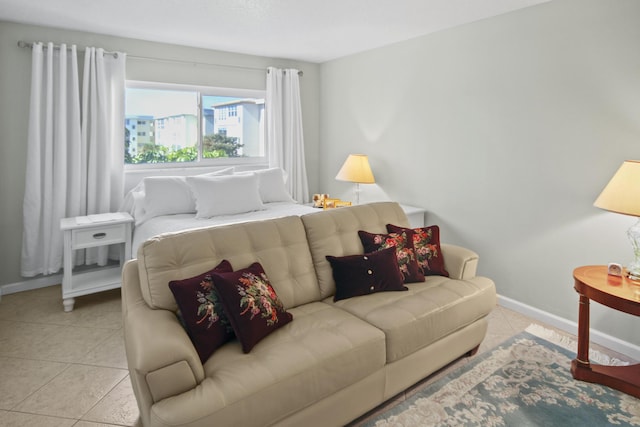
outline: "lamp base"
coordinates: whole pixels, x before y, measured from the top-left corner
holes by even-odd
[[[627,267],[627,271],[630,279],[635,280],[640,280],[640,217],[638,222],[628,229],[627,234],[633,248],[635,257],[634,261],[630,263]]]

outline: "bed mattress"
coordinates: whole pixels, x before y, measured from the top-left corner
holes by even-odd
[[[270,219],[287,216],[300,216],[309,213],[318,211],[319,210],[308,205],[286,202],[264,203],[265,209],[261,210],[231,215],[225,215],[217,216],[205,219],[197,219],[195,214],[181,214],[157,216],[146,221],[134,229],[132,244],[132,256],[136,257],[139,246],[145,241],[152,237],[165,233],[205,227],[225,225],[229,224]]]

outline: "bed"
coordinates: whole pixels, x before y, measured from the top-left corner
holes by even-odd
[[[273,202],[264,204],[264,209],[260,210],[230,215],[223,215],[205,219],[197,219],[194,214],[179,214],[158,216],[146,221],[139,226],[134,227],[132,246],[132,254],[136,254],[139,246],[145,241],[154,236],[168,232],[174,232],[188,229],[229,224],[243,222],[254,221],[274,218],[293,215],[301,215],[318,210],[309,206],[290,202]]]
[[[138,249],[143,242],[160,234],[197,228],[268,219],[293,215],[301,215],[316,211],[312,206],[295,203],[285,188],[286,175],[279,167],[246,172],[235,172],[233,167],[210,173],[191,176],[150,176],[143,179],[125,195],[121,210],[131,213],[135,220],[132,239],[132,256],[136,257]]]

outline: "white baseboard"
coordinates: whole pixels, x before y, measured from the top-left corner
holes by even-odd
[[[19,282],[7,284],[0,286],[0,296],[20,292],[38,289],[59,284],[62,282],[62,274],[55,274],[48,276],[44,276]]]
[[[530,306],[504,296],[498,295],[498,302],[500,306],[507,308],[557,328],[573,335],[577,335],[578,327],[577,323]],[[590,328],[590,341],[630,357],[635,360],[640,361],[640,346],[628,342],[596,330]]]

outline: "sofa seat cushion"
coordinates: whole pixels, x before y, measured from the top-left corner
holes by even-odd
[[[430,276],[422,283],[404,284],[409,288],[408,292],[379,293],[333,302],[331,298],[324,300],[360,318],[382,330],[386,337],[387,364],[396,361],[487,315],[495,306],[495,286],[489,278],[477,277],[470,280],[455,280],[439,276]]]
[[[250,426],[269,425],[319,401],[369,376],[385,366],[385,336],[380,330],[344,311],[319,301],[289,309],[295,319],[266,337],[255,346],[250,353],[244,354],[238,340],[230,341],[216,351],[204,365],[205,378],[194,390],[160,401],[153,406],[152,416],[165,424],[198,422],[204,425],[226,425]],[[379,387],[384,388],[383,379]]]

